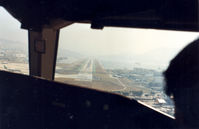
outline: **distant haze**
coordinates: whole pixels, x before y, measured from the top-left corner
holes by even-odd
[[[149,29],[143,29],[121,28],[116,28],[106,27],[102,30],[96,30],[90,29],[90,25],[86,24],[74,24],[69,26],[62,29],[61,30],[59,42],[59,48],[62,48],[79,53],[79,54],[86,55],[92,57],[111,57],[118,56],[118,59],[121,60],[125,57],[128,59],[135,59],[136,56],[141,58],[140,60],[147,62],[157,61],[168,64],[169,61],[185,46],[192,41],[198,37],[199,33],[187,32],[168,31],[164,31]],[[20,23],[11,16],[0,6],[0,39],[11,40],[25,43],[27,46],[28,39],[28,35],[26,30],[20,29]]]

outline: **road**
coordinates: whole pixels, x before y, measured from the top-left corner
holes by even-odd
[[[111,90],[114,91],[120,91],[128,89],[127,88],[127,86],[117,78],[115,77],[113,78],[117,79],[120,84],[123,88],[118,90]]]

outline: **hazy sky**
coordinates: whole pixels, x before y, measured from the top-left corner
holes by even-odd
[[[90,25],[86,24],[75,24],[61,30],[60,41],[60,46],[67,48],[84,52],[88,52],[92,54],[124,54],[129,54],[133,53],[138,54],[142,54],[153,51],[153,50],[162,49],[174,49],[178,51],[179,50],[183,48],[186,44],[195,39],[199,36],[199,33],[182,32],[172,31],[164,31],[148,29],[140,29],[124,28],[120,28],[106,27],[102,30],[96,30],[90,29]]]
[[[28,35],[26,30],[20,29],[20,23],[16,20],[5,10],[1,7],[0,8],[0,38],[12,40],[19,41],[27,43],[28,39]]]
[[[187,44],[195,39],[199,36],[199,33],[187,32],[168,31],[164,31],[148,29],[143,29],[121,28],[114,28],[106,27],[102,30],[96,30],[90,29],[90,25],[86,24],[74,24],[69,26],[62,29],[61,30],[59,44],[59,48],[63,48],[81,53],[93,55],[113,55],[111,54],[120,55],[130,55],[137,54],[142,55],[147,54],[148,56],[149,52],[152,56],[158,56],[160,60],[164,57],[169,60],[179,51]],[[0,38],[13,40],[22,42],[27,43],[28,39],[27,31],[20,29],[20,23],[7,13],[4,9],[0,7]]]

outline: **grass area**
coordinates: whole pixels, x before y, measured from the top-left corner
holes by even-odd
[[[123,88],[120,84],[118,80],[114,78],[112,78],[97,60],[94,60],[93,69],[94,67],[93,74],[92,88],[96,88],[97,89],[109,91],[113,90],[117,90],[118,88],[118,90]]]
[[[64,63],[60,63],[56,65],[62,69],[56,69],[56,73],[63,74],[78,74],[80,70],[86,62],[87,60],[88,59],[83,59],[69,64]]]
[[[85,81],[78,81],[74,79],[66,78],[55,78],[55,82],[56,81],[68,84],[76,85],[84,87],[92,88],[92,86],[91,82]]]

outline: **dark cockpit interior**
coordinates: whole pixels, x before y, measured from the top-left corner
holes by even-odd
[[[90,24],[92,29],[102,29],[105,27],[115,27],[138,28],[166,30],[187,31],[198,32],[199,28],[198,7],[198,0],[111,0],[107,1],[103,0],[83,0],[85,1],[77,0],[0,0],[0,5],[4,8],[16,19],[21,23],[21,28],[28,30],[29,76],[5,71],[0,71],[0,126],[3,129],[95,129],[168,129],[176,128],[175,119],[172,117],[149,107],[132,99],[116,94],[103,91],[86,88],[81,87],[77,85],[65,84],[54,81],[59,37],[61,29],[75,23],[85,23]]]

